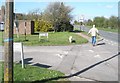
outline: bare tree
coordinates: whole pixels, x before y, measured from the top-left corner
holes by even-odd
[[[58,22],[59,24],[61,21],[70,22],[72,20],[71,11],[74,9],[69,6],[64,6],[66,5],[62,2],[52,2],[54,3],[50,3],[47,7],[44,12],[44,19],[49,20],[47,21],[51,21],[51,22],[55,28],[55,24],[56,26]]]
[[[42,15],[42,13],[40,9],[33,9],[35,10],[31,10],[26,16],[26,19],[33,20],[37,20],[41,19]]]

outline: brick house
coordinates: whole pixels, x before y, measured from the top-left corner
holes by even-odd
[[[1,11],[0,9],[0,22],[2,22]]]
[[[20,34],[25,34],[25,22],[26,24],[26,34],[33,34],[34,32],[34,21],[28,20],[18,20],[19,26],[18,25],[19,33]],[[0,12],[0,23],[6,19],[4,19],[5,15],[5,8],[6,7],[2,6]],[[14,34],[16,34],[17,33],[16,28],[15,26],[14,28],[13,31],[14,29]],[[19,13],[18,12],[18,14],[19,14]],[[16,13],[16,15],[17,15],[17,14]]]
[[[26,34],[33,34],[34,32],[34,21],[28,20],[18,20],[19,26],[18,25],[19,33],[20,34],[25,34],[25,27],[26,29]],[[18,33],[17,32],[16,27],[14,27],[14,34]],[[25,25],[26,22],[26,27]]]

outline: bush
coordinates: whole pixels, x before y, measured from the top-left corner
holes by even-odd
[[[38,20],[40,21],[35,21],[35,31],[47,32],[48,31],[52,28],[52,24],[50,22],[42,20]]]
[[[57,23],[56,21],[55,27],[56,28],[54,28],[56,32],[59,32],[70,31],[68,32],[73,31],[73,25],[71,24],[69,23],[71,22],[59,21]]]

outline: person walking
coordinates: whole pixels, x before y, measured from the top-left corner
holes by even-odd
[[[96,44],[96,39],[97,33],[99,35],[98,29],[94,27],[96,26],[94,24],[93,27],[89,30],[88,34],[92,33],[91,34],[92,38],[92,45],[95,46]]]

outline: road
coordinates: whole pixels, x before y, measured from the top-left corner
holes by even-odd
[[[118,33],[108,32],[101,30],[99,30],[100,35],[105,38],[111,41],[118,42],[119,41],[120,43],[120,40],[118,40]],[[81,29],[86,32],[88,32],[90,28],[84,27],[81,28]],[[75,25],[77,26],[73,26],[79,29],[81,27],[79,25]],[[120,37],[120,34],[119,35]]]
[[[80,45],[61,46],[24,46],[24,48],[25,64],[29,64],[35,66],[42,67],[46,68],[60,71],[64,73],[66,73],[65,74],[69,80],[74,81],[118,81],[118,42],[114,41],[109,41],[109,39],[105,38],[103,41],[97,42],[97,46],[93,47],[90,42],[86,44]],[[14,61],[20,62],[20,52],[15,52],[14,55]],[[3,57],[2,51],[3,53],[3,48],[4,47],[0,46],[0,58],[2,61],[2,55]]]

